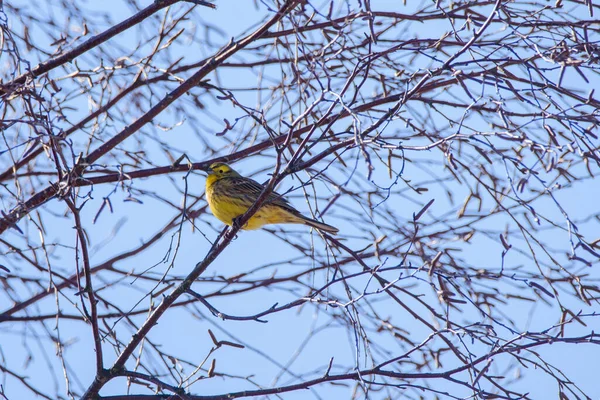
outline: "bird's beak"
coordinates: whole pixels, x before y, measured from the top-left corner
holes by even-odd
[[[205,167],[201,167],[198,169],[199,171],[204,173],[208,175],[211,171],[210,172],[209,166],[203,166]]]

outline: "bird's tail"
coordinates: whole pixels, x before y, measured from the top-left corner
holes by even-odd
[[[336,234],[339,232],[339,229],[330,225],[302,216],[302,219],[305,224],[312,227],[327,233]]]

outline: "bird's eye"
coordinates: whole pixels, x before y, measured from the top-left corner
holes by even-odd
[[[223,173],[223,170],[221,169],[220,168],[219,173]]]

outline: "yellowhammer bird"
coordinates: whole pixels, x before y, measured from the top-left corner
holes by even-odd
[[[225,163],[216,162],[210,165],[206,182],[206,195],[209,206],[214,216],[226,224],[231,226],[234,219],[241,216],[255,203],[264,187],[253,179],[242,176]],[[257,229],[267,224],[288,223],[304,224],[325,232],[336,234],[339,230],[334,227],[306,217],[290,205],[288,201],[275,192],[271,192],[261,206],[242,228],[249,230]]]

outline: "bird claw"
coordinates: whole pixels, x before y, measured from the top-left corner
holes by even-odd
[[[241,217],[239,216],[232,219],[232,228],[236,229],[237,230],[241,229]]]

